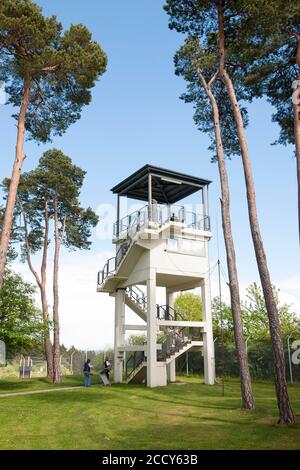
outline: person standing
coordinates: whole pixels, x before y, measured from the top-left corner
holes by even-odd
[[[86,387],[90,387],[91,385],[91,372],[90,359],[87,359],[87,360],[84,365],[83,371],[84,377],[84,386]]]
[[[111,364],[108,358],[106,357],[104,361],[104,370],[107,378],[109,381],[109,373],[111,370]]]

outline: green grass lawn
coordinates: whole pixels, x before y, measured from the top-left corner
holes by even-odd
[[[16,379],[15,377],[3,378],[5,379],[0,378],[0,394],[23,392],[26,392],[38,390],[43,390],[55,388],[68,387],[75,386],[79,386],[83,384],[83,380],[82,376],[75,376],[67,376],[63,378],[63,382],[58,385],[54,385],[50,379],[44,378],[20,379]]]
[[[238,380],[227,380],[225,386],[225,397],[221,396],[221,385],[205,386],[199,378],[182,378],[181,382],[164,387],[152,389],[136,385],[115,385],[107,388],[99,386],[45,394],[0,399],[0,449],[182,449],[300,449],[300,385],[295,385],[289,388],[294,410],[297,414],[297,425],[289,427],[276,425],[277,411],[273,385],[269,383],[256,383],[254,387],[257,406],[257,410],[254,414],[240,410],[240,393]],[[1,391],[21,391],[25,383],[15,385],[10,381],[1,381],[0,386]],[[36,379],[26,387],[34,389],[51,387],[52,385],[40,379]],[[77,385],[82,382],[80,377],[64,378],[64,385]]]

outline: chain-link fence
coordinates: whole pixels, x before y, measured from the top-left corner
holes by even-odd
[[[42,355],[38,356],[34,354],[27,353],[26,355],[8,356],[1,361],[0,366],[0,378],[13,377],[27,378],[30,377],[47,377],[47,363],[45,359]],[[62,349],[60,357],[60,367],[62,376],[73,375],[82,375],[84,364],[87,359],[90,359],[93,372],[98,373],[103,370],[105,357],[109,358],[110,362],[113,362],[113,354],[112,350],[103,351],[99,352],[95,351],[84,351],[72,349],[68,350]]]
[[[274,376],[272,349],[270,340],[258,341],[252,341],[247,340],[247,347],[248,357],[251,374],[253,380],[273,380]],[[217,340],[215,343],[216,376],[238,377],[239,377],[239,371],[238,360],[234,344],[231,344],[222,346],[221,342]],[[300,382],[300,344],[293,347],[298,342],[288,341],[284,341],[284,350],[286,362],[286,374],[288,382]],[[188,374],[204,374],[204,367],[203,358],[199,352],[188,352],[178,358],[176,362],[176,367],[177,373]]]
[[[270,340],[256,341],[247,340],[247,347],[248,357],[251,374],[253,380],[274,380],[272,349]],[[90,358],[94,373],[98,373],[102,370],[105,357],[108,356],[111,362],[113,362],[113,350],[103,352],[71,350],[62,352],[60,360],[61,362],[61,371],[62,375],[81,375],[85,359]],[[43,356],[28,355],[24,356],[20,355],[15,357],[8,357],[6,363],[0,365],[0,379],[6,377],[19,377],[21,371],[30,365],[32,377],[45,377],[47,374],[47,364]],[[238,360],[234,344],[225,344],[223,348],[221,341],[218,338],[215,342],[215,353],[216,375],[220,377],[223,375],[229,377],[239,377],[239,371]],[[284,341],[284,350],[286,362],[286,374],[288,382],[300,382],[300,340],[295,340],[292,339]],[[183,354],[176,359],[176,368],[177,374],[193,374],[204,375],[204,364],[201,352],[188,352]]]

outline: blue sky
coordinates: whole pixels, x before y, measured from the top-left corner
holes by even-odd
[[[98,41],[108,55],[108,70],[94,88],[92,105],[84,109],[81,120],[70,128],[62,138],[55,139],[51,145],[39,146],[31,142],[26,143],[27,158],[23,170],[29,170],[35,166],[43,151],[54,146],[60,148],[88,173],[82,193],[82,202],[96,209],[103,203],[115,203],[110,188],[144,164],[149,163],[207,178],[213,181],[210,193],[210,202],[213,231],[217,213],[220,220],[218,175],[216,165],[211,163],[207,137],[197,130],[192,120],[193,110],[191,105],[185,104],[178,98],[185,89],[184,81],[174,75],[173,56],[184,37],[168,29],[167,16],[162,8],[163,0],[137,0],[108,2],[103,0],[90,0],[86,3],[79,0],[38,0],[46,15],[56,14],[66,28],[71,23],[83,22],[92,32],[94,39]],[[293,148],[269,145],[278,137],[278,128],[271,120],[272,107],[261,99],[249,107],[250,125],[247,131],[256,185],[257,200],[263,237],[268,257],[272,279],[281,287],[286,299],[295,302],[295,309],[300,309],[300,300],[296,288],[299,277],[299,247],[297,238],[296,175]],[[113,249],[109,240],[100,240],[95,231],[92,250],[89,254],[63,253],[61,268],[62,279],[68,287],[62,295],[64,309],[68,310],[69,294],[75,288],[82,300],[82,308],[89,303],[89,322],[97,324],[97,307],[111,310],[112,304],[108,299],[104,308],[99,296],[94,296],[95,286],[91,280],[81,292],[81,279],[74,280],[75,273],[88,271],[87,278],[95,279],[98,264]],[[242,287],[258,278],[249,229],[242,168],[240,159],[235,157],[228,165],[231,189],[232,215],[239,271]],[[15,123],[11,118],[11,110],[5,106],[0,106],[1,132],[1,159],[0,178],[10,174],[14,151],[16,132]],[[96,340],[91,342],[88,337],[83,341],[76,335],[77,345],[94,347]],[[211,259],[213,264],[217,255],[215,236],[211,243]],[[225,267],[224,247],[220,233],[222,259]],[[64,329],[63,336],[66,343],[72,342]],[[93,297],[93,305],[86,297],[89,291]],[[64,328],[71,328],[69,315]],[[76,311],[77,319],[80,325],[80,312]],[[76,310],[77,301],[71,306]],[[24,273],[26,269],[17,265]],[[74,278],[71,284],[70,275]]]

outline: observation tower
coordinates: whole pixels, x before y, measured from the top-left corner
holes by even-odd
[[[198,351],[203,354],[205,384],[215,384],[215,368],[210,289],[208,243],[212,236],[208,208],[208,189],[210,181],[197,177],[150,165],[146,165],[112,188],[112,192],[117,195],[117,219],[114,225],[113,242],[116,247],[116,255],[107,261],[104,267],[98,274],[98,284],[97,291],[108,293],[115,298],[114,382],[145,383],[149,387],[163,386],[176,380],[176,358],[188,351]],[[201,288],[202,312],[197,320],[189,321],[173,308],[177,293],[192,290],[196,288]],[[139,201],[141,205],[139,209],[121,218],[120,213],[121,201],[123,197]],[[139,332],[145,335],[145,344],[133,345],[125,344],[125,334],[129,332]],[[135,324],[127,324],[125,316],[125,306],[129,307],[142,321]],[[165,288],[165,305],[157,304],[157,287]],[[199,193],[199,199],[195,206],[197,210],[189,210],[194,205],[185,203],[195,193]]]

